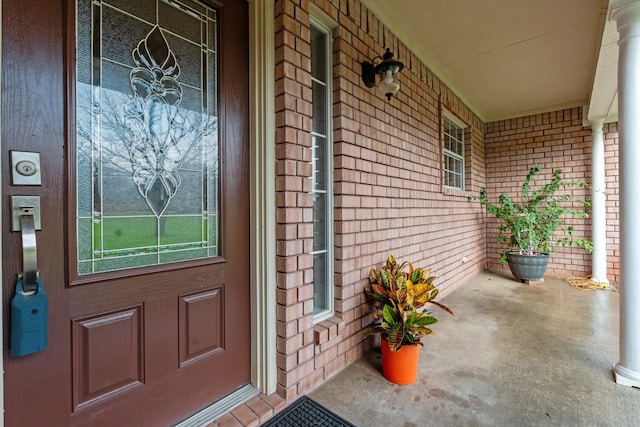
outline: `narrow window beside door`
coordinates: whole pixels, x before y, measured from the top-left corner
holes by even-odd
[[[332,153],[331,124],[331,34],[328,28],[312,19],[311,30],[312,97],[313,106],[312,111],[312,185],[314,232],[313,252],[314,264],[313,268],[314,278],[314,320],[319,321],[331,316],[333,312],[333,204],[332,172],[333,170]]]

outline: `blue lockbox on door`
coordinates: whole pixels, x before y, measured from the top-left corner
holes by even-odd
[[[23,293],[23,283],[22,279],[16,284],[16,293],[11,303],[10,336],[10,356],[24,356],[44,350],[47,346],[47,327],[48,305],[48,297],[44,291],[42,279],[37,278],[37,291],[31,295]]]

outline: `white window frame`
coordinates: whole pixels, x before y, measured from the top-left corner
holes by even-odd
[[[468,126],[452,113],[445,109],[443,113],[443,181],[445,187],[460,190],[465,190],[465,142],[464,140],[465,130]],[[446,148],[446,145],[444,140],[447,136],[461,142],[461,153],[454,152]],[[445,119],[457,127],[461,130],[462,140],[460,140],[447,132],[445,124]],[[460,186],[452,186],[447,184],[447,174],[448,172],[460,175]],[[447,158],[451,158],[460,161],[460,170],[452,170],[447,169]]]
[[[315,29],[325,34],[327,42],[325,48],[326,68],[325,73],[327,82],[322,82],[312,76],[311,81],[323,85],[325,90],[325,133],[311,132],[312,140],[316,137],[322,137],[326,140],[324,156],[325,177],[324,190],[317,190],[316,185],[318,177],[317,169],[318,165],[317,161],[316,147],[312,145],[312,187],[311,194],[323,193],[326,197],[325,214],[323,219],[325,223],[325,232],[324,249],[311,251],[311,255],[325,253],[325,261],[324,272],[325,282],[320,284],[314,276],[314,323],[319,322],[333,316],[334,312],[334,286],[333,277],[334,273],[333,260],[333,154],[332,147],[333,143],[332,136],[332,67],[331,61],[332,55],[332,33],[329,27],[311,16],[310,23]],[[319,308],[315,301],[316,286],[324,286],[325,301]],[[314,224],[316,219],[314,211]]]

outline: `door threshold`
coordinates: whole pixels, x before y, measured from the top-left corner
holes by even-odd
[[[174,427],[201,427],[205,426],[255,396],[259,394],[258,390],[251,385],[246,385],[220,400],[207,407],[176,425]]]

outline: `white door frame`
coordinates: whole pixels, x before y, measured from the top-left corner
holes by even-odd
[[[275,262],[276,256],[275,233],[275,139],[274,49],[274,6],[272,1],[260,1],[252,0],[249,5],[250,25],[250,144],[251,156],[250,161],[251,179],[250,203],[251,219],[251,304],[252,308],[251,331],[252,385],[265,394],[276,392],[277,380],[276,341],[276,277]]]
[[[3,362],[4,358],[0,358],[0,371],[2,374],[0,377],[0,411],[3,415],[0,419],[0,426],[4,426],[4,369]],[[2,18],[3,2],[0,0],[0,89],[2,86],[2,53]],[[0,342],[4,342],[3,331],[4,330],[3,323],[3,316],[0,316]],[[0,161],[0,188],[2,188],[2,175],[3,163]],[[3,290],[4,285],[3,280],[3,275],[0,273],[0,286]],[[2,242],[4,230],[0,226],[0,242]],[[2,104],[0,101],[0,125],[1,127],[2,108]],[[2,209],[0,209],[0,224],[3,224]],[[0,131],[0,147],[3,148],[3,142],[1,138],[2,133]],[[2,245],[0,245],[0,259],[3,259],[2,252]],[[4,199],[2,203],[6,203]]]

